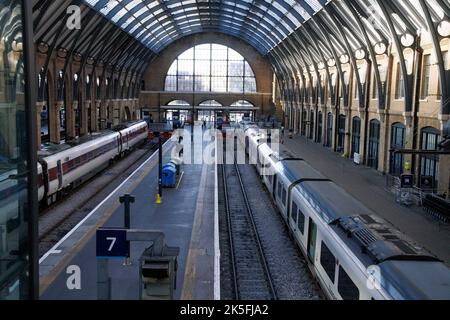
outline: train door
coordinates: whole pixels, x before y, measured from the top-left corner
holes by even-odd
[[[63,185],[63,173],[62,164],[61,160],[58,160],[57,165],[58,183],[58,190],[61,190]]]
[[[317,234],[317,226],[312,219],[313,218],[309,218],[308,237],[308,256],[311,262],[314,264],[316,248]]]
[[[272,193],[273,199],[277,200],[276,199],[277,183],[278,178],[276,174],[274,174],[273,177]]]

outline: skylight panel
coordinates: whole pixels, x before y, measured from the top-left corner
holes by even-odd
[[[240,36],[248,40],[253,39],[253,46],[257,43],[263,45],[256,48],[264,54],[267,48],[265,44],[260,43],[261,40],[268,43],[270,49],[288,36],[296,29],[301,26],[303,19],[308,20],[311,16],[302,6],[309,6],[312,12],[316,12],[323,8],[318,0],[306,0],[302,1],[292,0],[261,0],[257,1],[251,0],[234,1],[230,0],[216,1],[190,0],[170,1],[154,0],[84,0],[85,3],[97,10],[131,35],[153,50],[162,48],[173,39],[181,37],[189,32],[210,31],[214,30]],[[155,39],[155,30],[159,38],[168,39],[163,44],[160,39]],[[259,39],[261,34],[266,35],[267,39]]]

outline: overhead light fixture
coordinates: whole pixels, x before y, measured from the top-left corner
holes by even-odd
[[[385,54],[387,50],[387,45],[382,42],[380,42],[378,43],[374,46],[375,53],[378,55],[382,55]]]
[[[404,47],[409,47],[413,45],[415,40],[414,36],[409,33],[406,33],[401,36],[401,42]]]
[[[450,23],[448,20],[444,20],[440,22],[437,29],[440,36],[445,37],[449,37],[450,35]]]
[[[356,51],[355,54],[355,58],[359,60],[361,60],[365,58],[366,57],[366,53],[365,50],[361,49],[360,49]]]
[[[328,62],[328,66],[332,67],[336,65],[336,63],[334,59],[329,59]]]
[[[346,56],[345,54],[340,57],[340,62],[343,64],[347,64],[349,62],[349,58],[347,54]]]

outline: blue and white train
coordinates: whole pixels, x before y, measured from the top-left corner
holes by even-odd
[[[237,134],[238,140],[245,148],[247,153],[256,155],[256,166],[264,184],[275,202],[283,219],[308,262],[313,275],[318,281],[329,299],[360,300],[399,300],[450,299],[450,270],[444,263],[412,241],[364,205],[317,171],[302,159],[294,156],[281,144],[277,152],[273,151],[270,144],[266,143],[267,139],[266,131],[252,125],[241,126]]]

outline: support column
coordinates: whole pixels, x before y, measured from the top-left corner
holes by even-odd
[[[450,155],[441,155],[439,161],[439,168],[438,187],[439,192],[446,192],[447,196],[447,199],[450,199]],[[439,117],[440,125],[440,129],[442,133],[444,131],[444,127],[450,119],[450,115],[446,115],[440,114]]]
[[[105,116],[106,121],[106,128],[111,128],[113,123],[113,102],[111,99],[107,99],[104,106],[106,117]]]
[[[99,131],[100,129],[98,125],[99,111],[98,112],[99,105],[97,100],[91,102],[91,127],[93,132]]]
[[[379,157],[379,164],[378,162],[379,171],[382,171],[384,173],[388,172],[389,170],[387,165],[388,163],[390,143],[388,135],[389,135],[389,130],[387,130],[388,118],[385,110],[379,110],[380,126],[380,134]]]
[[[62,124],[60,114],[61,114],[61,110],[65,109],[65,108],[64,101],[57,101],[57,115],[58,131],[57,131],[59,139],[58,138],[59,143],[58,141],[59,144],[63,138],[61,135]],[[66,136],[67,134],[67,130],[66,132]],[[67,125],[66,123],[66,125],[67,128]],[[65,111],[67,110],[63,110]],[[66,139],[65,137],[64,139]],[[67,123],[67,120],[66,122]]]
[[[331,112],[333,116],[332,127],[332,143],[330,147],[330,149],[335,151],[337,147],[337,132],[338,128],[337,123],[337,118],[339,115],[336,108],[332,108]],[[327,115],[327,123],[328,121],[328,113]]]
[[[88,134],[89,130],[88,129],[88,110],[90,103],[90,101],[85,101],[83,105],[83,103],[80,104],[81,110],[80,108],[81,119],[82,117],[80,135],[82,136]]]
[[[350,127],[351,129],[352,116],[351,109],[349,108],[344,110],[345,117],[345,129],[344,148],[344,154],[345,158],[351,158],[351,154],[350,156],[351,150],[351,132]]]
[[[66,110],[66,132],[67,140],[70,140],[76,136],[75,131],[75,117],[73,103],[69,103],[69,104],[65,106]]]
[[[405,139],[405,149],[413,149],[414,133],[413,114],[410,112],[407,113],[405,112],[403,113],[405,128],[406,126]],[[414,170],[416,182],[417,186],[419,181],[418,179],[419,177],[420,165],[420,161],[416,161],[415,166],[415,167],[410,169]],[[416,157],[414,156],[409,154],[405,154],[404,157],[404,163],[408,163],[412,165],[413,163],[413,157]],[[417,157],[418,160],[421,157]]]
[[[70,124],[71,130],[73,129],[73,131],[72,133],[74,138],[75,138],[81,135],[81,128],[81,124],[77,124],[80,126],[78,129],[78,133],[77,130],[77,128],[76,115],[79,109],[79,105],[78,101],[73,101],[72,104],[72,108]]]
[[[141,120],[141,114],[139,102],[139,99],[133,99],[134,103],[132,104],[134,104],[135,120]]]
[[[114,99],[113,102],[113,123],[112,121],[113,126],[116,126],[120,124],[121,120],[121,112],[120,101],[116,99]]]
[[[49,115],[50,121],[49,125],[50,131],[50,140],[52,143],[59,144],[60,142],[60,118],[59,113],[60,107],[59,102],[54,103],[56,104],[51,104],[49,108]]]
[[[369,133],[369,130],[366,130],[366,117],[370,116],[369,115],[367,110],[361,109],[358,116],[361,120],[360,135],[360,147],[358,152],[360,155],[360,163],[362,164],[366,164],[366,160],[368,151],[368,142],[369,144],[368,137],[366,142],[366,132]]]
[[[100,130],[105,130],[107,127],[107,109],[106,111],[107,106],[100,100],[97,100],[97,104],[99,109],[100,123]]]
[[[44,102],[39,101],[37,102],[36,103],[36,144],[39,151],[42,142],[41,137],[41,113],[43,109],[44,103]]]

